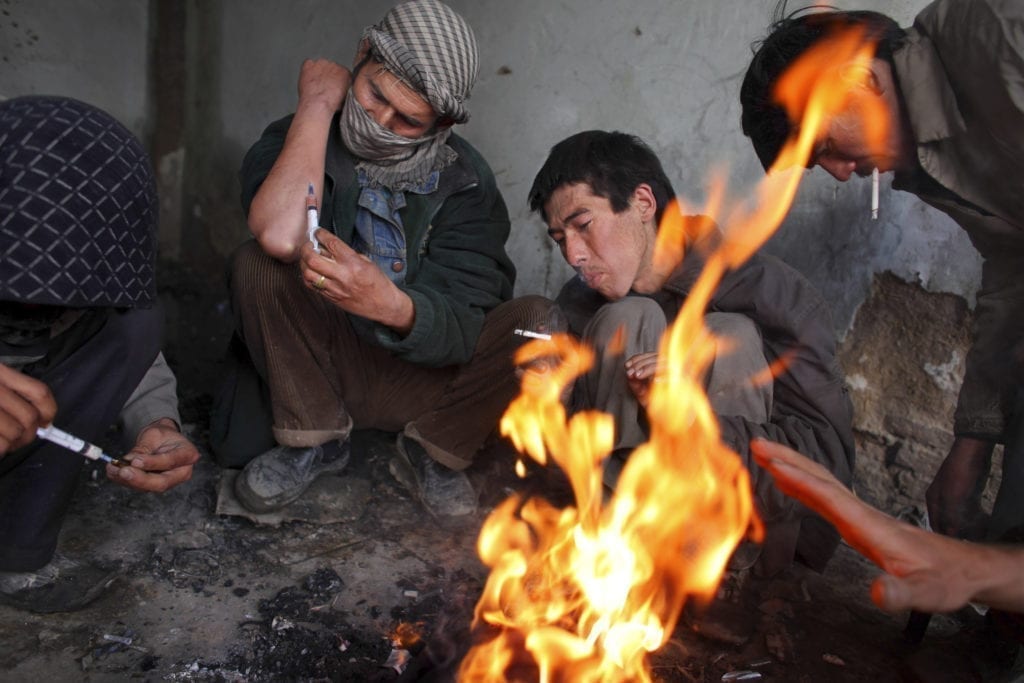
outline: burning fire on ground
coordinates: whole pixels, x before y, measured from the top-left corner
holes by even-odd
[[[631,454],[612,493],[602,490],[602,466],[614,443],[612,416],[592,411],[567,417],[560,398],[563,389],[592,364],[593,352],[563,335],[522,346],[517,362],[523,364],[540,357],[556,356],[563,361],[551,373],[526,373],[521,394],[507,409],[500,427],[521,452],[544,466],[551,460],[568,475],[576,505],[560,509],[540,499],[513,496],[492,512],[477,541],[481,558],[492,570],[475,613],[475,626],[493,636],[475,646],[464,659],[458,675],[462,681],[652,681],[645,658],[668,641],[687,601],[711,601],[734,548],[746,536],[759,541],[763,530],[753,504],[749,474],[739,457],[720,442],[718,425],[704,392],[702,379],[715,351],[715,343],[703,324],[703,311],[724,272],[743,263],[771,234],[788,211],[806,163],[826,121],[844,105],[851,83],[820,69],[821,64],[870,63],[874,49],[857,33],[847,33],[806,54],[780,82],[778,98],[801,124],[799,134],[786,145],[772,170],[757,188],[755,200],[724,210],[724,182],[718,182],[704,214],[719,217],[726,237],[708,257],[705,268],[659,348],[662,363],[647,408],[651,437]],[[694,239],[704,227],[684,218],[685,209],[670,206],[659,230],[658,258],[681,260],[684,235]]]

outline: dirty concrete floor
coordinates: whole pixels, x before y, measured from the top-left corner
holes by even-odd
[[[345,491],[343,480],[358,481],[365,503],[342,522],[324,525],[293,521],[274,526],[257,525],[244,518],[216,514],[217,483],[224,474],[204,457],[192,482],[163,495],[131,493],[86,470],[61,537],[60,551],[68,556],[119,565],[117,579],[98,601],[76,613],[43,616],[0,607],[0,680],[325,681],[451,680],[454,664],[468,645],[471,612],[487,574],[473,548],[486,508],[499,502],[512,487],[551,488],[542,475],[520,482],[511,474],[512,457],[508,449],[496,448],[490,464],[473,470],[473,480],[481,490],[485,509],[471,519],[443,525],[430,520],[392,480],[387,470],[390,435],[361,431],[356,437],[352,466],[325,482]],[[873,568],[843,545],[823,576],[795,567],[770,580],[743,573],[730,574],[710,612],[685,618],[668,645],[650,659],[657,681],[718,681],[731,670],[754,669],[767,681],[1004,680],[1014,651],[999,642],[982,618],[968,613],[934,618],[924,644],[913,649],[900,638],[907,615],[885,615],[866,599]],[[401,623],[421,634],[421,643],[408,647],[410,663],[401,676],[393,665],[392,638]],[[202,444],[203,431],[191,425],[192,438]]]
[[[242,517],[217,514],[217,486],[224,475],[205,455],[209,409],[231,320],[221,282],[169,264],[161,264],[169,337],[164,349],[178,377],[185,429],[205,453],[191,482],[162,495],[133,493],[109,482],[97,468],[87,465],[60,539],[60,553],[73,558],[117,565],[116,580],[96,602],[76,613],[39,616],[0,606],[0,681],[445,681],[469,644],[471,613],[487,575],[475,552],[475,539],[488,508],[523,487],[548,495],[559,492],[540,472],[523,481],[512,475],[512,451],[498,446],[471,474],[482,495],[481,514],[458,523],[436,524],[393,481],[387,471],[391,435],[357,431],[349,470],[318,483],[319,492],[335,490],[349,499],[330,511],[338,521],[326,525],[292,520],[276,526],[258,525]],[[655,681],[720,681],[730,671],[755,669],[764,681],[854,681],[1013,680],[1008,670],[1016,652],[974,612],[934,618],[923,644],[912,648],[901,639],[907,614],[886,615],[867,600],[874,567],[842,545],[823,576],[795,566],[772,580],[739,573],[728,575],[719,598],[705,615],[687,615],[665,647],[650,658]],[[407,648],[409,662],[401,675],[393,665],[392,638],[402,623],[420,633],[421,641]]]

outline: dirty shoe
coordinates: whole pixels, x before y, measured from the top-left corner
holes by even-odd
[[[34,571],[24,572],[12,572],[0,571],[0,604],[40,614],[71,612],[81,609],[99,597],[113,582],[116,577],[116,569],[91,563],[77,562],[57,554],[47,565]]]
[[[477,508],[477,498],[476,493],[464,472],[452,470],[433,460],[427,453],[422,445],[400,433],[396,442],[398,453],[389,463],[389,470],[393,477],[407,489],[433,515],[439,517],[462,516],[474,513]]]
[[[278,446],[255,458],[246,465],[235,481],[235,494],[239,501],[249,510],[256,513],[264,513],[278,509],[297,499],[317,477],[325,473],[341,471],[348,463],[350,456],[350,441],[330,441],[322,445],[309,448]]]

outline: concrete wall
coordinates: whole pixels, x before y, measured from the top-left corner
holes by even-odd
[[[77,0],[73,3],[50,0],[0,0],[0,98],[29,94],[55,94],[71,96],[96,105],[108,111],[139,136],[147,134],[147,98],[149,35],[149,4],[131,0]]]
[[[518,292],[554,293],[570,273],[526,205],[526,191],[551,145],[570,134],[588,128],[621,129],[641,135],[658,151],[680,194],[698,205],[705,199],[708,177],[714,169],[726,169],[733,195],[742,198],[761,176],[760,166],[739,128],[738,90],[750,53],[750,43],[762,36],[774,5],[774,0],[725,0],[694,2],[651,0],[626,5],[610,1],[576,0],[554,3],[543,0],[452,0],[476,29],[483,56],[480,77],[470,103],[472,120],[459,131],[480,148],[492,164],[514,220],[510,250],[519,269]],[[894,193],[883,178],[881,217],[875,222],[868,220],[868,183],[859,179],[842,185],[820,170],[808,172],[794,209],[768,248],[808,275],[823,291],[833,307],[837,329],[844,335],[859,304],[865,299],[874,273],[889,271],[931,290],[974,296],[980,264],[964,234],[947,219],[904,193]],[[222,5],[223,33],[220,74],[224,136],[237,148],[247,147],[267,122],[293,110],[298,67],[305,56],[325,56],[350,64],[360,29],[386,11],[387,2],[288,3],[227,1]],[[904,24],[910,23],[923,0],[869,0],[842,4],[885,11]]]
[[[356,0],[193,0],[107,1],[0,0],[0,96],[63,92],[109,109],[154,146],[163,196],[162,250],[170,262],[162,273],[183,273],[188,297],[169,306],[169,333],[195,358],[220,353],[208,330],[227,319],[225,302],[206,308],[195,302],[222,288],[223,258],[248,235],[238,204],[237,168],[244,153],[267,123],[294,110],[299,66],[305,57],[326,57],[350,65],[361,30],[384,14],[392,2]],[[738,93],[753,42],[763,36],[776,0],[640,0],[630,4],[610,0],[450,0],[474,25],[481,49],[481,75],[470,104],[472,120],[459,130],[490,159],[514,221],[510,250],[520,272],[516,292],[554,294],[570,273],[526,204],[526,192],[552,144],[585,128],[619,129],[641,135],[658,151],[681,196],[700,207],[713,170],[726,174],[730,197],[745,198],[763,173],[740,128]],[[910,487],[899,480],[909,469],[926,482],[951,438],[947,424],[961,370],[967,317],[938,292],[973,305],[981,263],[961,229],[908,194],[893,192],[883,176],[880,220],[870,221],[868,181],[837,182],[821,170],[808,171],[791,212],[767,248],[802,271],[822,290],[832,309],[837,333],[848,338],[843,357],[858,407],[860,435],[880,500],[891,483],[910,500],[920,501],[921,481]],[[884,11],[906,26],[926,0],[837,0],[837,6]],[[901,302],[911,301],[953,334],[941,344],[923,344],[932,327],[905,328]],[[898,389],[931,378],[933,367],[950,369],[942,391],[908,397]],[[897,424],[878,417],[905,410],[901,402],[921,399],[913,418]],[[871,359],[890,358],[892,339],[903,346],[899,359],[877,364]],[[864,329],[857,335],[856,313],[867,301]],[[196,382],[209,384],[215,372],[194,372]],[[166,77],[169,69],[185,73],[182,82]],[[152,63],[178,54],[176,64]],[[902,465],[894,453],[913,454]],[[183,108],[168,118],[169,103]]]
[[[482,53],[481,75],[471,102],[472,120],[459,131],[478,146],[493,165],[515,224],[509,249],[520,271],[517,292],[555,293],[569,273],[536,217],[528,213],[525,194],[549,147],[567,135],[588,128],[620,129],[641,135],[659,152],[682,197],[699,206],[704,200],[711,171],[725,169],[733,196],[745,197],[762,172],[739,126],[738,90],[753,42],[764,34],[775,0],[646,0],[628,5],[613,1],[452,0],[477,31]],[[350,65],[360,30],[384,13],[391,2],[226,0],[219,2],[188,2],[187,133],[173,166],[186,176],[182,206],[168,208],[168,216],[192,225],[164,227],[189,245],[168,252],[187,261],[191,253],[208,268],[246,234],[237,205],[236,170],[242,154],[269,121],[294,110],[298,66],[306,56],[324,56]],[[823,291],[833,307],[838,332],[845,335],[875,273],[890,271],[929,290],[959,294],[973,300],[980,264],[963,233],[942,216],[904,193],[893,192],[883,177],[881,220],[868,220],[868,183],[858,179],[842,185],[818,169],[808,173],[792,211],[768,247],[809,276]],[[0,96],[47,92],[68,94],[104,106],[142,136],[156,117],[147,99],[151,3],[117,0],[65,3],[53,0],[0,0]],[[907,25],[924,0],[868,0],[837,4],[881,10]]]

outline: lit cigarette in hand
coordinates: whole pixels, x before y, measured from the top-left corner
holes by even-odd
[[[872,184],[871,205],[871,216],[872,220],[877,220],[879,208],[879,172],[877,167],[875,167],[872,172],[871,179]]]
[[[519,329],[518,328],[514,330],[514,334],[530,338],[546,340],[550,340],[552,335],[548,334],[535,332],[529,330]]]

